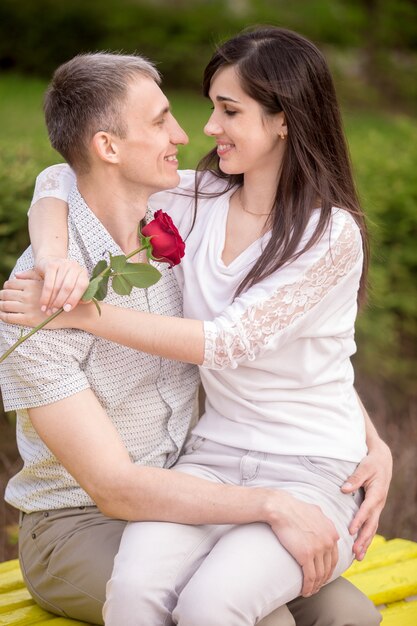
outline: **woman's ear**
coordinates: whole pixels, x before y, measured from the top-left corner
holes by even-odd
[[[93,137],[91,141],[91,148],[95,156],[108,163],[117,163],[119,160],[119,155],[117,141],[115,141],[111,134],[104,131],[98,131]]]
[[[287,136],[288,130],[286,122],[285,114],[282,112],[278,114],[277,125],[277,133],[280,138],[284,140]]]

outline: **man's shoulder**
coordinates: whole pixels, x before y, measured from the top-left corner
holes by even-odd
[[[34,260],[33,251],[30,245],[21,255],[17,260],[15,265],[11,272],[10,276],[14,276],[16,272],[20,272],[28,270],[34,268]]]

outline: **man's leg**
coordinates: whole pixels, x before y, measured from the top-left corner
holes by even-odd
[[[297,626],[293,616],[289,610],[286,605],[276,609],[276,610],[268,616],[267,616],[260,621],[257,626]]]
[[[381,615],[370,600],[344,577],[340,577],[322,588],[318,593],[308,598],[299,597],[288,603],[288,607],[294,617],[297,626],[378,626],[382,620]],[[276,625],[280,626],[279,621]]]
[[[108,518],[102,515],[95,506],[40,512],[24,515],[21,523],[19,539],[19,553],[21,566],[24,578],[30,592],[39,605],[56,614],[98,624],[103,624],[102,609],[105,598],[105,590],[106,584],[111,575],[113,563],[126,522]]]

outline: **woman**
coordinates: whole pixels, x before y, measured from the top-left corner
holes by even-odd
[[[199,364],[207,396],[206,409],[175,469],[216,481],[280,488],[307,502],[318,503],[340,534],[339,553],[315,566],[323,571],[322,581],[339,576],[351,563],[354,538],[348,531],[362,501],[361,493],[344,494],[339,489],[366,453],[364,418],[354,388],[350,356],[355,350],[353,334],[357,297],[363,298],[366,271],[367,243],[364,220],[354,188],[331,77],[322,56],[312,44],[293,32],[272,28],[239,35],[220,47],[205,70],[204,88],[215,109],[204,130],[216,139],[217,147],[203,162],[197,181],[198,208],[193,225],[194,173],[183,173],[180,192],[155,194],[151,207],[167,209],[187,239],[187,253],[178,273],[184,292],[184,320],[154,317],[150,314],[103,305],[100,319],[93,306],[80,307],[60,322],[154,354]],[[136,623],[139,614],[146,624],[169,623],[211,625],[218,623],[253,624],[279,606],[298,596],[303,588],[303,570],[293,546],[289,555],[284,536],[281,545],[267,525],[190,527],[176,524],[132,523],[126,528],[109,587],[105,612],[106,624]],[[150,557],[138,564],[136,555],[148,551]]]

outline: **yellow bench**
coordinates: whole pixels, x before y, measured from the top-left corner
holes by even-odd
[[[417,626],[417,543],[400,539],[386,540],[380,536],[376,536],[363,563],[355,562],[345,574],[347,578],[365,593],[381,610],[383,617],[383,626]],[[34,603],[23,583],[18,560],[0,563],[0,626],[29,626],[33,625],[62,626],[86,626],[86,623],[58,617],[46,612]]]

